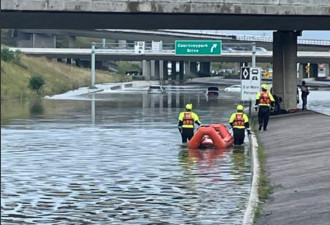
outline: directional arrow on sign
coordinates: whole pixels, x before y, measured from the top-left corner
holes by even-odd
[[[217,44],[213,44],[213,46],[211,48],[210,52],[213,52],[214,50],[217,46]]]

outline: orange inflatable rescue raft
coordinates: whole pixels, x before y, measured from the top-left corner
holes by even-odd
[[[207,126],[204,125],[200,127],[189,142],[188,144],[189,148],[194,149],[205,147],[212,147],[212,146],[219,149],[224,149],[229,147],[233,145],[234,141],[233,137],[227,128],[222,124],[211,124]]]

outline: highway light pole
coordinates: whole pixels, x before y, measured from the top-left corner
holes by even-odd
[[[92,42],[91,57],[91,84],[90,88],[93,89],[95,88],[95,42]]]
[[[255,67],[256,65],[256,44],[254,41],[252,44],[252,67]]]

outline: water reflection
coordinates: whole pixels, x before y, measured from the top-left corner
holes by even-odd
[[[31,99],[29,109],[31,115],[40,115],[44,114],[44,108],[42,100],[42,98],[38,97],[34,97],[36,98]]]
[[[1,126],[1,168],[2,172],[1,183],[1,222],[5,224],[171,224],[241,224],[250,186],[250,170],[247,158],[234,158],[232,150],[217,150],[213,149],[199,150],[182,149],[179,144],[181,139],[177,129],[177,116],[187,102],[192,102],[201,118],[205,123],[216,121],[226,123],[236,102],[229,96],[222,96],[216,104],[210,104],[203,95],[186,94],[156,95],[132,94],[122,94],[104,95],[95,93],[84,96],[77,100],[46,100],[42,101],[43,113],[25,118],[26,114],[22,109],[23,117],[19,117]]]

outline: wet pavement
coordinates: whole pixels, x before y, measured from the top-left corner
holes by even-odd
[[[271,117],[267,132],[258,132],[257,137],[264,147],[267,155],[267,169],[274,192],[270,196],[263,208],[261,216],[257,221],[257,225],[324,225],[329,224],[330,218],[330,166],[329,162],[330,154],[330,116],[310,111],[301,111],[296,113],[282,115]],[[324,100],[329,99],[324,96]]]
[[[249,198],[251,174],[250,167],[249,146],[246,142],[242,151],[236,151],[232,148],[225,150],[208,149],[204,150],[191,150],[180,146],[180,138],[177,128],[177,116],[187,102],[192,102],[203,124],[216,123],[228,123],[228,119],[239,100],[239,95],[222,93],[219,98],[208,99],[202,92],[194,93],[174,93],[162,95],[158,94],[149,95],[142,91],[134,91],[122,93],[89,93],[69,98],[45,99],[39,104],[24,106],[18,105],[15,111],[23,114],[14,118],[6,119],[8,109],[15,106],[11,103],[2,105],[1,148],[1,223],[6,224],[224,224],[228,225],[241,224],[245,208]]]

